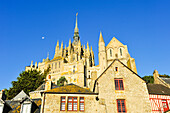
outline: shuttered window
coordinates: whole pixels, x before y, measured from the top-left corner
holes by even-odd
[[[123,81],[123,79],[115,79],[115,90],[124,90]]]
[[[126,113],[126,111],[125,100],[122,100],[118,99],[117,102],[117,107],[118,113]]]
[[[80,105],[80,111],[84,111],[84,97],[80,97],[80,103],[79,101]]]
[[[67,97],[61,97],[61,105],[60,109],[61,111],[65,111],[66,98]]]

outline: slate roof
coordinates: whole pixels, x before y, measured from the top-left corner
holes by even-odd
[[[29,97],[23,90],[11,100],[16,101],[20,101],[25,98],[27,97],[28,99]]]
[[[160,78],[168,84],[170,84],[170,78],[160,77]]]
[[[8,100],[4,101],[12,108],[9,112],[10,113],[20,113],[21,107],[21,103],[22,105],[21,101],[17,101]],[[35,109],[34,113],[40,113],[41,105],[41,99],[32,99],[33,103],[36,105],[36,109]],[[33,106],[32,105],[32,107],[33,107]]]
[[[147,86],[149,94],[163,95],[170,95],[170,88],[167,87],[161,84],[147,84]]]
[[[43,84],[38,87],[35,91],[38,91],[45,90],[45,81]],[[55,85],[57,84],[52,83],[52,89],[59,87],[60,86]],[[33,92],[34,92],[34,91],[33,90]]]
[[[67,85],[58,87],[51,90],[45,91],[45,93],[50,93],[65,94],[91,94],[94,95],[92,94],[96,95],[98,93],[93,93],[93,92],[86,88],[83,88],[74,84],[69,84]]]

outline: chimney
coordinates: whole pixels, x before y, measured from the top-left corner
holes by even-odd
[[[5,91],[3,90],[1,91],[0,92],[0,99],[5,100],[6,98]]]
[[[51,90],[52,85],[51,76],[52,75],[48,75],[48,77],[45,82],[45,91],[50,90]]]

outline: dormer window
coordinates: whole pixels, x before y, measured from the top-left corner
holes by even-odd
[[[31,103],[23,103],[22,106],[21,113],[31,113]]]

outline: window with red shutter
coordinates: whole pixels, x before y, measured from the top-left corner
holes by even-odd
[[[124,90],[123,81],[123,79],[117,79],[113,80],[115,81],[115,90]]]
[[[126,109],[125,100],[119,99],[117,101],[117,107],[118,113],[126,113]]]
[[[77,97],[68,97],[68,111],[77,111]]]
[[[80,107],[80,111],[84,111],[84,97],[80,97],[80,103],[79,101]]]
[[[61,102],[60,111],[65,111],[66,101],[66,97],[61,97]]]

